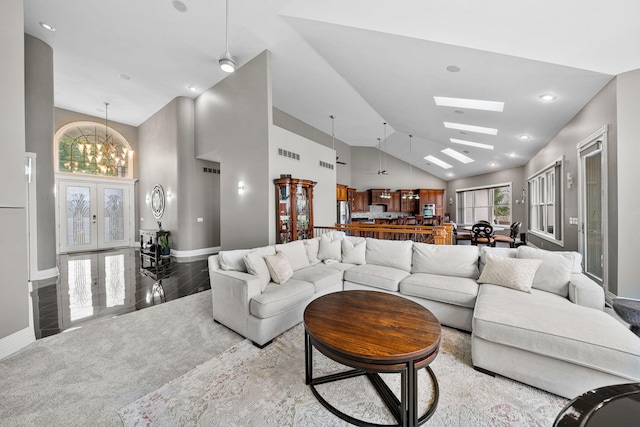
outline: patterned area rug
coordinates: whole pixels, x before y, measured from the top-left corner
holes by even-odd
[[[255,348],[247,339],[222,354],[198,366],[191,371],[123,408],[118,412],[125,426],[348,426],[323,407],[304,383],[304,329],[300,323],[264,349]],[[470,335],[456,330],[443,328],[440,353],[431,365],[439,381],[440,397],[436,412],[426,426],[549,426],[566,403],[565,399],[499,376],[493,377],[477,372],[472,368],[470,350]],[[352,416],[374,423],[388,424],[395,422],[365,376],[317,386],[322,396],[340,409]],[[419,377],[419,413],[423,414],[432,396],[432,385],[425,371],[421,369]],[[314,356],[314,377],[347,369],[316,352]],[[394,391],[398,390],[400,379],[398,374],[384,374],[383,378]]]

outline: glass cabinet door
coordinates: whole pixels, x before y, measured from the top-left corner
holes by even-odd
[[[278,202],[278,228],[277,233],[279,233],[279,242],[284,243],[288,242],[292,239],[291,232],[291,213],[290,186],[286,184],[278,185],[278,195],[279,193]]]
[[[309,187],[298,183],[296,192],[297,200],[297,223],[298,239],[305,239],[309,238]]]

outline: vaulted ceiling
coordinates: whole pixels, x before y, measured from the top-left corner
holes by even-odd
[[[640,2],[629,0],[596,1],[592,0],[537,1],[411,0],[396,2],[385,0],[229,0],[229,49],[241,66],[266,48],[272,52],[273,106],[327,133],[331,133],[330,115],[335,115],[335,136],[351,146],[375,146],[383,135],[383,122],[387,122],[387,141],[382,150],[409,162],[409,135],[414,135],[411,164],[445,180],[523,165],[543,146],[615,75],[640,68],[640,26],[635,22],[640,14]],[[110,102],[109,119],[137,126],[177,96],[195,97],[227,76],[216,63],[225,49],[225,0],[25,0],[25,31],[49,44],[54,50],[55,106],[99,117],[104,114],[104,102]],[[504,102],[503,112],[435,105],[434,96]],[[447,122],[498,129],[496,136],[446,127]],[[474,160],[466,165],[441,152],[450,147]],[[494,146],[493,150],[454,143],[450,139],[468,141]],[[453,167],[446,170],[423,158],[429,155],[445,161]],[[556,99],[546,103],[539,96],[551,93]],[[39,23],[51,24],[56,31],[46,31]]]

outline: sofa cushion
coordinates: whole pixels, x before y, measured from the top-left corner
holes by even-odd
[[[420,243],[414,243],[413,248],[413,259],[412,273],[424,273],[477,279],[479,274],[478,267],[478,258],[479,254],[478,247],[470,245],[466,246],[450,245],[436,245]]]
[[[567,299],[548,292],[532,289],[531,293],[517,292],[503,287],[491,285],[482,285],[479,291],[473,318],[473,334],[482,339],[565,361],[623,377],[635,381],[640,381],[640,340],[612,316],[605,312],[573,304]]]
[[[316,236],[315,238],[303,240],[309,263],[309,265],[315,265],[321,262],[321,261],[318,257],[319,246],[320,238]]]
[[[355,242],[349,239],[345,238],[341,240],[342,258],[342,262],[344,263],[360,265],[366,263],[365,254],[366,256],[366,240],[362,238],[361,240]]]
[[[541,259],[543,262],[536,273],[532,287],[538,289],[557,294],[564,297],[568,297],[569,284],[571,272],[573,268],[575,259],[571,252],[557,252],[544,250],[526,246],[522,246],[517,249],[517,258],[528,259]]]
[[[344,271],[344,280],[359,284],[362,284],[391,291],[398,291],[400,282],[410,274],[406,271],[390,267],[372,264],[368,264],[359,265]]]
[[[231,271],[236,271],[247,272],[246,267],[244,261],[244,256],[252,250],[250,249],[242,249],[240,250],[220,251],[218,254],[218,259],[222,270]]]
[[[294,271],[307,267],[310,265],[305,246],[303,241],[299,240],[291,242],[284,244],[278,244],[275,246],[276,252],[284,254],[288,260],[292,267]]]
[[[475,303],[479,285],[474,279],[468,278],[438,275],[423,273],[414,273],[402,280],[399,287],[400,293],[405,295],[423,298],[464,307],[473,308]]]
[[[341,290],[343,272],[326,265],[317,265],[315,266],[309,267],[295,271],[292,277],[294,279],[311,283],[314,287],[316,293],[325,291],[329,289],[334,288],[339,285]]]
[[[273,283],[269,283],[263,292],[251,299],[250,306],[250,313],[259,318],[268,318],[284,312],[308,301],[314,296],[314,286],[310,283],[292,279],[281,285]]]
[[[403,270],[407,272],[411,272],[412,253],[413,245],[413,241],[395,241],[366,238],[366,263],[395,268]]]
[[[501,286],[529,293],[537,270],[543,261],[538,259],[520,259],[496,256],[490,254],[486,254],[486,264],[478,280],[479,283],[487,283]]]
[[[276,255],[265,256],[264,259],[266,263],[271,276],[272,281],[278,284],[283,284],[287,282],[293,275],[293,269],[291,265],[286,257],[283,253],[276,253]]]
[[[342,272],[346,270],[350,269],[356,266],[356,264],[352,264],[341,262],[331,262],[331,261],[325,264],[331,268]]]
[[[271,275],[263,256],[271,255],[275,255],[275,250],[274,246],[266,246],[261,248],[256,248],[244,256],[244,260],[247,272],[259,277],[262,291],[271,280]]]
[[[322,260],[334,260],[340,262],[341,260],[341,243],[343,236],[339,235],[335,235],[328,233],[321,236],[319,245],[318,258]]]

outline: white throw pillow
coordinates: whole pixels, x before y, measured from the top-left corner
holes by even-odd
[[[270,272],[264,259],[264,256],[271,255],[275,255],[275,249],[272,245],[260,248],[256,248],[244,256],[244,260],[246,267],[248,273],[259,277],[262,291],[266,288],[267,284],[271,281],[271,277]]]
[[[310,265],[315,265],[321,262],[321,261],[318,257],[319,246],[320,238],[316,237],[317,238],[307,239],[303,240],[308,259]]]
[[[222,270],[231,271],[236,271],[247,272],[246,267],[244,261],[244,256],[252,250],[248,249],[240,249],[242,250],[220,251],[218,254],[219,263]]]
[[[283,253],[278,253],[275,255],[265,256],[264,259],[270,273],[272,281],[278,284],[283,284],[293,276],[293,269],[291,265],[286,257]]]
[[[294,271],[310,266],[309,261],[305,247],[304,242],[300,240],[296,240],[285,244],[277,244],[275,248],[277,253],[282,253],[286,256]]]
[[[561,252],[549,251],[526,246],[520,246],[517,250],[517,259],[539,259],[543,261],[535,276],[532,287],[538,289],[553,293],[564,297],[568,296],[571,274],[574,264],[574,257],[572,253],[568,252]]]
[[[346,238],[341,240],[342,256],[342,262],[345,263],[360,265],[366,263],[365,259],[366,251],[366,240],[364,239],[355,242],[351,239]]]
[[[485,258],[486,262],[484,269],[478,280],[479,283],[485,283],[497,285],[529,293],[531,289],[536,272],[542,263],[542,260],[536,259],[520,259],[503,257],[486,254]]]
[[[342,236],[336,236],[335,238],[329,234],[325,234],[321,236],[319,245],[318,258],[321,260],[326,260],[331,259],[340,262],[342,257],[341,256],[341,246]]]
[[[449,276],[454,276],[477,279],[479,275],[478,266],[478,247],[471,245],[437,245],[421,243],[414,243],[413,248],[413,260],[412,273],[420,273],[435,274]]]

